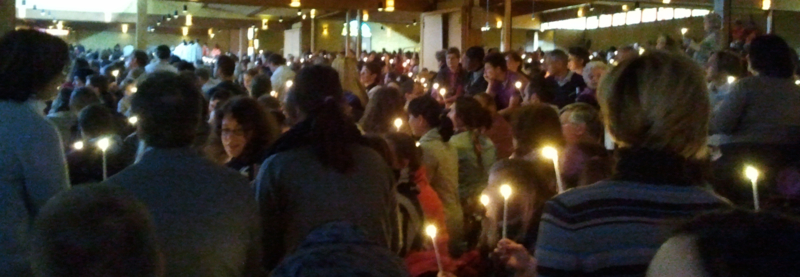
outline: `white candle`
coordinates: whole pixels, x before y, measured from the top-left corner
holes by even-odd
[[[552,147],[544,147],[542,150],[542,154],[544,157],[552,160],[554,165],[555,173],[557,181],[558,193],[564,193],[565,189],[560,173],[558,153],[556,149]]]
[[[506,184],[507,185],[502,185],[500,188],[500,192],[504,200],[503,220],[502,225],[502,236],[503,238],[507,238],[507,227],[508,205],[508,199],[510,196],[512,191],[510,186]]]
[[[106,151],[110,145],[110,140],[107,138],[103,138],[99,140],[98,139],[97,146],[101,149],[102,153],[102,164],[103,176],[103,180],[107,180],[107,164]]]
[[[755,211],[759,211],[760,209],[758,193],[757,188],[757,181],[759,177],[760,173],[756,168],[751,166],[747,166],[745,170],[745,174],[747,178],[751,181],[752,185],[753,198],[754,202],[754,207]]]
[[[400,132],[400,129],[403,123],[402,119],[398,118],[396,120],[395,118],[394,124],[398,132]]]
[[[428,225],[426,229],[426,231],[427,235],[431,237],[431,239],[435,253],[435,255],[437,262],[439,272],[443,272],[443,267],[440,254],[438,248],[435,238],[437,234],[437,228],[433,225]]]

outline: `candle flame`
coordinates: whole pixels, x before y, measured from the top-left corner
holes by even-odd
[[[500,192],[503,197],[503,198],[507,200],[510,196],[512,192],[512,190],[510,186],[506,184],[505,184],[500,187]]]
[[[398,118],[396,119],[395,119],[394,123],[395,127],[399,130],[403,123],[402,119]]]
[[[432,238],[432,239],[436,237],[437,232],[437,228],[433,225],[431,224],[426,227],[426,234]]]
[[[745,170],[745,176],[749,179],[754,182],[755,181],[759,178],[760,173],[755,167],[751,166],[747,166]]]
[[[486,194],[480,196],[480,201],[484,206],[488,206],[489,202],[490,204],[490,199]]]
[[[446,95],[447,91],[445,88],[443,88],[439,90],[440,95],[443,97]]]
[[[728,76],[727,79],[728,84],[732,84],[736,81],[736,77],[732,76]]]
[[[74,149],[79,150],[83,149],[84,145],[83,141],[78,141],[74,143],[73,146]]]
[[[97,145],[102,151],[106,151],[110,145],[110,140],[107,138],[103,138],[99,140],[98,139]]]
[[[434,83],[433,85],[433,89],[436,90],[439,88],[439,84],[438,83]]]
[[[136,124],[138,121],[138,117],[136,116],[132,116],[128,118],[128,122],[131,124]]]
[[[286,87],[289,88],[291,88],[293,86],[293,82],[292,80],[288,80],[286,83]]]
[[[271,91],[270,94],[271,97],[273,97],[277,98],[278,94],[276,91]]]
[[[521,89],[522,85],[522,82],[518,81],[515,83],[515,86],[518,90]]]
[[[549,147],[544,147],[542,150],[542,155],[546,158],[553,160],[558,158],[558,153],[556,149],[552,147],[548,146]]]
[[[138,92],[138,88],[137,87],[133,87],[129,90],[133,93],[134,93]]]

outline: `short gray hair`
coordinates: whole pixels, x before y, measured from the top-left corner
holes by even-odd
[[[604,135],[604,128],[600,114],[598,110],[589,104],[580,102],[568,105],[561,109],[560,114],[570,112],[569,119],[570,122],[581,124],[585,124],[587,132],[593,139],[601,139]]]
[[[594,61],[587,63],[584,68],[582,74],[586,83],[588,84],[590,82],[589,77],[589,76],[594,69],[602,69],[606,72],[608,70],[608,66],[604,63],[600,61]]]

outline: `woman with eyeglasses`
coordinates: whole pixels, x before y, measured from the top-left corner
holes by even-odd
[[[230,100],[214,112],[214,129],[207,150],[208,154],[215,160],[231,168],[240,172],[250,180],[254,180],[261,163],[266,159],[267,148],[275,141],[280,134],[280,129],[273,117],[255,99],[244,97],[237,97]]]

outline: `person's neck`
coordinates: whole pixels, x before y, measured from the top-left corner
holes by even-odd
[[[504,71],[506,72],[503,72],[498,75],[496,79],[501,82],[502,82],[506,81],[508,73],[508,71]]]
[[[220,76],[220,81],[233,81],[233,76]]]

